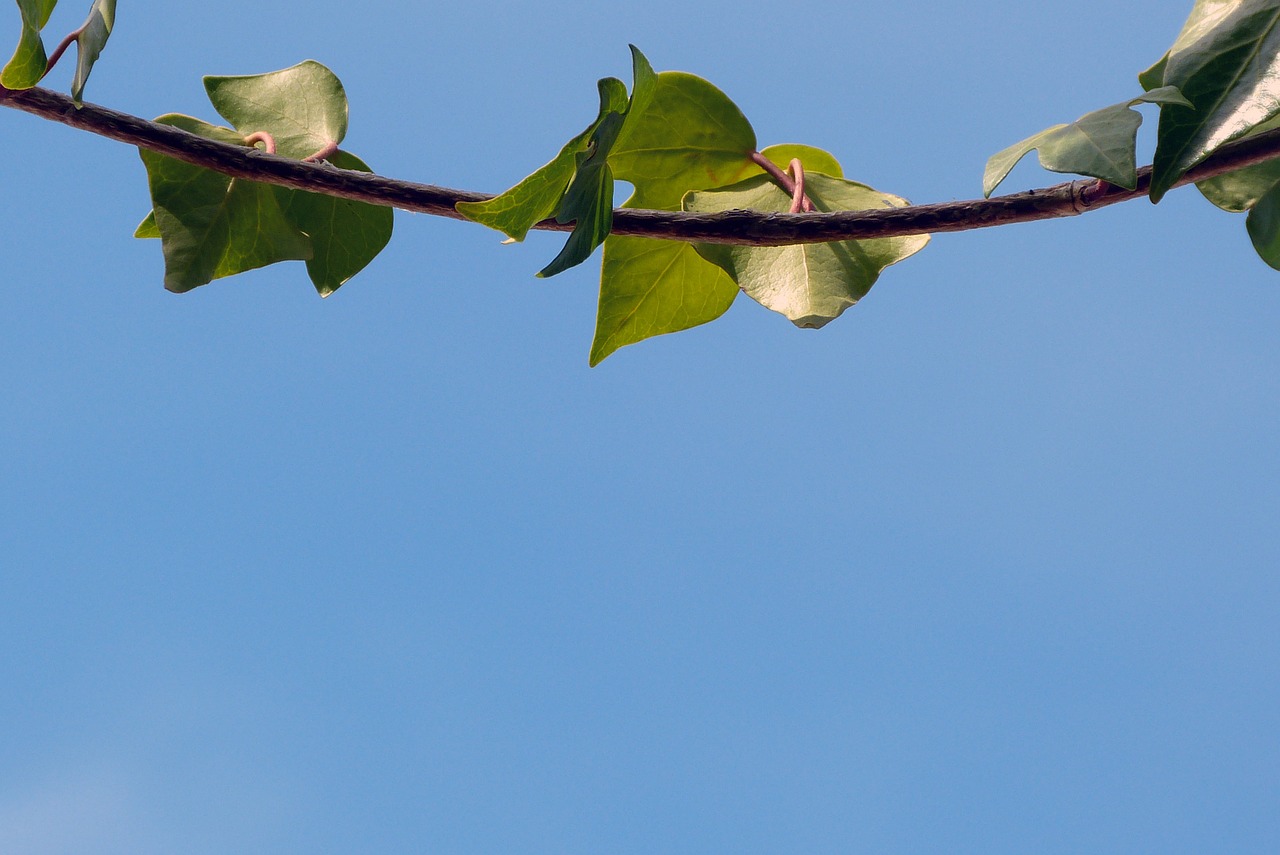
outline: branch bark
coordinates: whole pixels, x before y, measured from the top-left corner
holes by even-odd
[[[1150,166],[1139,169],[1137,187],[1131,191],[1089,178],[992,198],[917,205],[902,208],[824,213],[771,213],[736,211],[708,214],[626,209],[615,209],[612,233],[660,239],[742,245],[771,246],[960,231],[1070,216],[1148,195]],[[175,128],[88,103],[77,109],[70,97],[41,88],[16,91],[0,88],[0,105],[156,152],[238,178],[274,184],[416,212],[464,220],[453,207],[459,201],[484,201],[493,195],[399,180],[271,155],[255,149],[216,142]],[[1231,143],[1187,173],[1176,187],[1280,157],[1280,129]],[[574,225],[547,220],[534,228],[568,232]]]

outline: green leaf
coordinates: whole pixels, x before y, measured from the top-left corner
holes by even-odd
[[[1235,213],[1249,210],[1280,181],[1280,159],[1274,159],[1198,182],[1196,186],[1208,200],[1220,208]],[[1280,116],[1257,127],[1248,136],[1280,128]]]
[[[1280,270],[1280,185],[1272,187],[1252,208],[1246,220],[1246,228],[1255,249],[1263,260],[1274,269]]]
[[[984,196],[989,197],[1018,162],[1032,150],[1037,150],[1041,166],[1051,171],[1091,176],[1128,189],[1136,188],[1136,136],[1143,117],[1131,107],[1144,102],[1164,105],[1188,103],[1174,86],[1165,86],[1118,104],[1089,113],[1069,125],[1056,125],[998,152],[989,159],[984,174]]]
[[[929,235],[912,236],[778,247],[761,247],[697,244],[698,253],[726,271],[749,296],[803,328],[820,328],[866,295],[884,268],[908,257],[927,245]],[[740,209],[777,212],[788,210],[793,199],[767,176],[758,176],[723,189],[691,193],[684,200],[685,210],[703,213]],[[806,175],[806,192],[818,211],[856,210],[906,206],[908,201],[858,183],[816,173]]]
[[[287,220],[272,186],[237,179],[145,150],[139,150],[148,174],[156,226],[161,234],[165,264],[165,288],[182,293],[219,278],[284,260],[312,258],[311,241]],[[191,117],[169,114],[155,121],[225,142],[241,142],[241,135],[229,129],[212,126]]]
[[[609,113],[593,135],[588,150],[576,155],[577,168],[572,181],[561,202],[556,218],[561,224],[576,223],[573,232],[556,258],[536,275],[540,278],[547,278],[585,261],[609,234],[612,224],[613,193],[614,183],[613,174],[607,163],[608,154],[623,125],[624,117],[617,113]]]
[[[47,69],[47,57],[40,33],[48,22],[57,0],[17,0],[22,20],[22,29],[18,45],[13,56],[0,72],[0,86],[13,90],[32,88],[42,79]]]
[[[663,72],[656,75],[649,105],[639,112],[608,158],[616,178],[632,182],[636,191],[623,207],[678,210],[685,191],[721,186],[762,171],[748,157],[756,147],[755,133],[739,109],[725,94],[704,79],[681,72]],[[658,335],[679,331],[710,322],[721,316],[734,301],[739,289],[723,271],[702,259],[689,244],[614,235],[605,241],[596,329],[589,360],[593,367],[619,348]]]
[[[305,262],[311,279],[321,297],[327,296],[365,267],[390,242],[393,226],[393,209],[387,207],[276,186],[274,190],[287,220],[310,238],[314,254]],[[372,171],[361,159],[346,152],[339,151],[328,160],[338,168],[368,172]]]
[[[160,239],[162,236],[156,221],[154,210],[147,214],[135,230],[133,237],[140,239]]]
[[[1149,68],[1139,74],[1138,79],[1140,84],[1145,91],[1149,91],[1164,86],[1164,76],[1169,58],[1167,51],[1164,56]]]
[[[1158,202],[1188,171],[1225,143],[1238,138],[1280,112],[1280,4],[1274,0],[1199,0],[1169,53],[1163,76],[1164,84],[1177,86],[1194,107],[1166,106],[1161,112],[1150,194],[1152,202]]]
[[[522,241],[533,225],[555,214],[575,172],[577,154],[585,150],[591,138],[607,115],[626,111],[628,97],[625,84],[616,78],[605,78],[598,82],[600,105],[598,116],[588,128],[568,142],[554,159],[510,189],[492,199],[482,202],[461,202],[455,206],[459,213],[471,220],[502,232],[513,240]]]
[[[682,330],[710,322],[725,313],[739,292],[737,285],[720,269],[702,259],[689,243],[613,235],[605,241],[596,329],[590,353],[590,365],[594,367],[621,347],[655,336]]]
[[[88,17],[77,36],[77,65],[72,84],[71,92],[73,99],[77,105],[82,103],[81,99],[86,81],[110,36],[114,23],[116,0],[94,0]]]
[[[261,131],[271,134],[275,141],[278,155],[295,159],[304,159],[331,145],[339,144],[346,135],[348,120],[348,102],[341,82],[328,68],[314,61],[308,60],[289,68],[264,74],[245,76],[204,77],[204,86],[217,112],[245,136]]]
[[[657,75],[649,107],[640,113],[608,157],[616,179],[632,182],[637,191],[627,204],[631,207],[677,211],[685,191],[727,185],[759,170],[747,157],[756,147],[755,133],[737,106],[718,89],[704,79],[682,72],[663,72]]]
[[[811,146],[800,144],[781,144],[767,147],[761,153],[784,170],[789,166],[792,159],[800,159],[805,171],[819,173],[839,178],[843,178],[843,170],[838,161],[828,152]]]
[[[639,125],[640,117],[652,101],[656,85],[656,76],[644,55],[632,44],[634,84],[625,113],[612,112],[606,115],[593,133],[586,151],[575,154],[576,172],[557,211],[556,221],[563,224],[574,222],[575,228],[562,250],[550,264],[537,274],[539,278],[547,278],[585,261],[610,233],[612,222],[614,177],[608,158],[618,141]]]

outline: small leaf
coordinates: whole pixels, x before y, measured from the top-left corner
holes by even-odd
[[[609,234],[612,224],[614,175],[609,163],[609,156],[619,140],[641,124],[644,112],[652,102],[656,87],[656,76],[644,55],[632,44],[634,83],[625,113],[609,112],[592,134],[587,150],[575,155],[576,172],[557,210],[557,223],[575,222],[575,228],[562,250],[550,264],[537,274],[539,278],[547,278],[585,261]]]
[[[689,243],[614,235],[605,240],[596,328],[588,362],[593,367],[620,348],[655,336],[687,329],[715,320],[727,310],[739,292],[737,285],[722,270],[701,258]]]
[[[303,160],[330,145],[340,144],[346,134],[348,122],[348,104],[342,84],[328,68],[314,61],[308,60],[289,68],[264,74],[245,76],[208,76],[203,79],[206,91],[216,110],[244,136],[263,131],[273,136],[280,156]]]
[[[276,186],[275,190],[286,219],[310,238],[314,254],[305,262],[310,278],[321,296],[328,296],[371,262],[389,242],[393,227],[393,210],[389,207],[379,206],[347,199]],[[367,172],[372,171],[361,159],[340,150],[328,160],[338,168]]]
[[[908,257],[927,245],[929,235],[912,236],[777,247],[761,247],[696,244],[698,253],[726,271],[749,296],[804,328],[819,328],[856,303],[868,292],[884,268]],[[766,176],[759,176],[722,189],[691,193],[684,200],[684,210],[711,213],[740,209],[776,212],[788,210],[792,197]],[[862,184],[815,173],[806,176],[806,191],[818,211],[856,210],[906,206],[908,201],[894,195],[882,193]]]
[[[1172,104],[1188,104],[1175,87],[1167,86],[1156,89],[1124,102],[1089,113],[1069,125],[1055,125],[993,155],[988,161],[984,174],[984,196],[989,197],[1019,161],[1032,150],[1037,150],[1041,166],[1050,171],[1091,176],[1128,189],[1136,187],[1136,137],[1143,116],[1131,108],[1139,103]]]
[[[767,147],[760,153],[785,170],[789,166],[792,159],[800,159],[805,171],[819,173],[839,178],[843,178],[843,170],[838,161],[828,152],[811,146],[800,144],[781,144]]]
[[[148,174],[156,226],[161,234],[165,265],[165,287],[174,292],[185,292],[212,280],[284,260],[312,258],[311,241],[285,218],[272,186],[236,179],[146,150],[139,150]],[[239,142],[241,135],[229,129],[212,126],[191,117],[171,114],[155,121],[225,142]]]
[[[82,27],[77,38],[77,65],[72,84],[71,93],[75,104],[80,105],[85,84],[92,69],[109,39],[114,23],[116,0],[94,0],[88,18]]]
[[[1166,106],[1161,112],[1150,192],[1151,202],[1158,202],[1188,171],[1224,144],[1242,136],[1280,112],[1280,3],[1275,0],[1199,0],[1169,53],[1163,75],[1164,84],[1177,86],[1194,107]]]
[[[1246,220],[1246,228],[1255,249],[1261,258],[1272,268],[1280,270],[1280,186],[1273,186],[1251,209]]]
[[[154,211],[150,211],[144,218],[135,230],[133,237],[140,239],[160,239],[162,236],[156,220]]]
[[[0,72],[0,86],[13,90],[27,89],[37,85],[47,71],[47,56],[40,33],[47,23],[58,0],[17,0],[22,20],[22,29],[18,45],[13,56]]]
[[[624,117],[617,113],[609,113],[593,135],[589,149],[576,155],[577,169],[572,181],[562,200],[556,219],[563,224],[574,222],[575,228],[559,254],[536,276],[546,279],[585,261],[609,234],[612,224],[613,193],[614,183],[613,174],[607,163],[608,155],[624,123]]]
[[[577,154],[585,150],[590,139],[607,114],[625,112],[628,98],[625,84],[616,78],[606,78],[599,81],[600,108],[596,120],[585,130],[567,143],[553,160],[504,193],[483,202],[461,202],[455,206],[459,213],[471,220],[502,232],[515,241],[522,241],[533,225],[555,214],[575,171]]]

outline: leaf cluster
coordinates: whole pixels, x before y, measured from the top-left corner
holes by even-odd
[[[682,71],[658,73],[633,45],[631,88],[615,77],[598,80],[599,106],[594,119],[543,166],[497,197],[456,205],[458,214],[522,242],[531,228],[551,222],[571,229],[565,245],[537,276],[551,277],[582,263],[603,246],[599,299],[590,362],[595,365],[625,345],[710,322],[723,314],[741,292],[803,328],[821,328],[866,295],[885,268],[923,249],[928,234],[776,247],[706,244],[613,234],[615,182],[628,181],[635,189],[623,208],[693,213],[873,210],[908,206],[907,200],[846,178],[834,155],[811,146],[788,144],[757,150],[756,132],[737,106],[718,87]],[[1031,150],[1045,169],[1095,178],[1098,186],[1137,189],[1136,138],[1144,117],[1134,107],[1151,104],[1159,109],[1156,150],[1150,174],[1149,197],[1157,203],[1198,165],[1232,140],[1280,127],[1280,0],[1197,0],[1180,33],[1163,58],[1138,76],[1143,92],[1070,122],[1047,128],[991,156],[982,179],[988,198]],[[286,260],[302,260],[317,291],[326,297],[366,266],[392,237],[391,208],[237,178],[142,148],[153,208],[134,234],[161,240],[167,289],[185,292],[222,277]],[[283,70],[251,76],[205,77],[205,90],[226,126],[175,113],[155,121],[201,137],[280,157],[326,163],[332,169],[371,172],[363,160],[339,148],[347,132],[348,103],[340,80],[319,62],[307,61]],[[18,46],[0,73],[0,92],[35,87],[73,41],[79,54],[71,88],[76,104],[114,26],[115,0],[92,0],[88,19],[49,53],[42,38],[57,0],[16,0],[23,21]],[[1224,210],[1247,213],[1247,232],[1263,260],[1280,270],[1280,159],[1199,182],[1201,193]]]

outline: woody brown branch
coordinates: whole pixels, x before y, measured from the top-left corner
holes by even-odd
[[[792,214],[732,211],[709,214],[623,209],[615,209],[612,233],[660,239],[742,245],[771,246],[962,231],[1069,216],[1148,195],[1151,168],[1139,169],[1137,188],[1130,190],[1087,179],[986,199],[946,202],[876,210]],[[41,88],[13,91],[0,88],[0,104],[236,177],[439,216],[462,219],[453,206],[460,201],[485,201],[493,195],[392,179],[374,174],[337,169],[329,165],[292,160],[213,140],[88,103],[77,109],[69,97]],[[1280,157],[1280,129],[1231,143],[1188,172],[1176,187]],[[568,232],[574,226],[545,220],[534,228]]]

